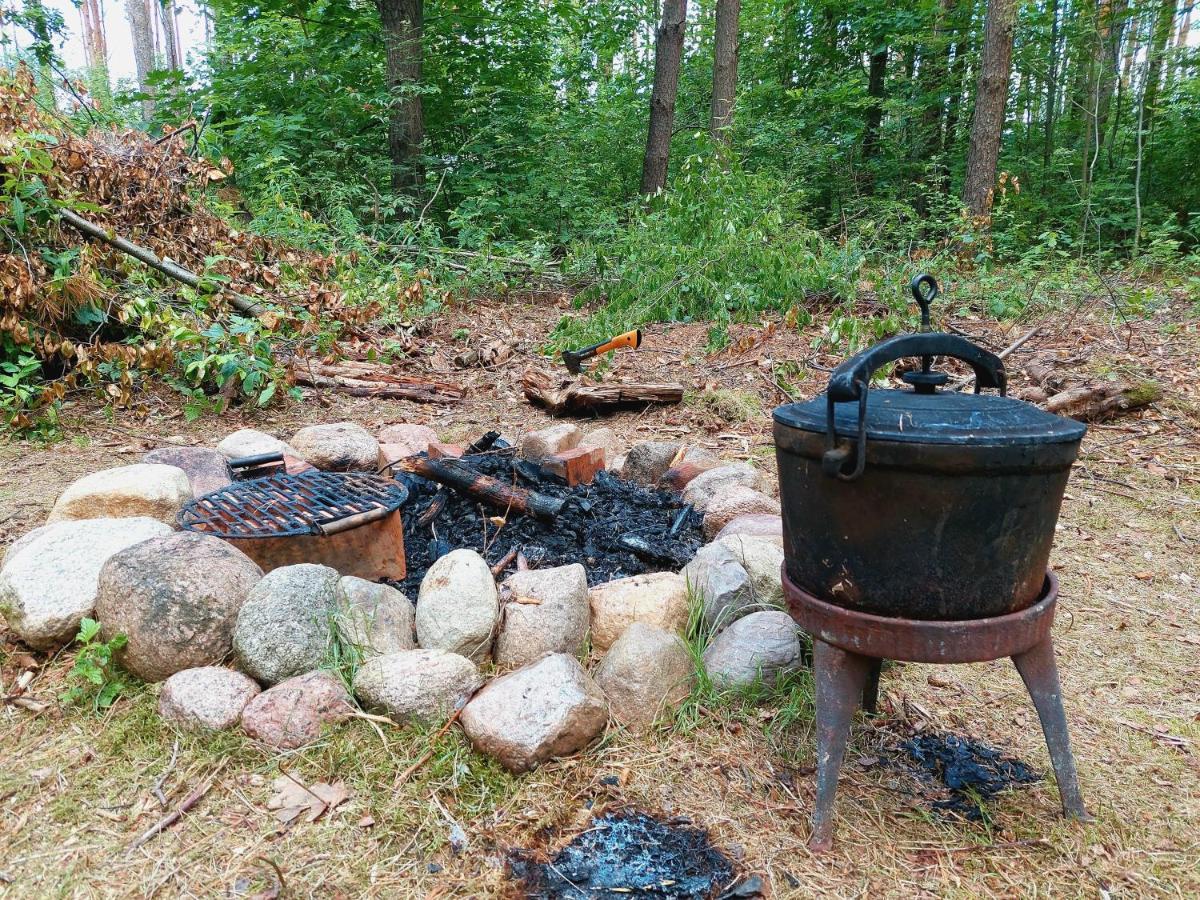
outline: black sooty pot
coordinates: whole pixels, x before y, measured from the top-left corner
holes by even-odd
[[[913,280],[912,291],[923,311],[923,332],[892,337],[844,361],[831,375],[825,396],[775,409],[773,416],[781,494],[787,575],[795,584],[830,602],[861,612],[917,619],[958,620],[1002,615],[1030,606],[1040,596],[1064,490],[1086,426],[1005,396],[1006,378],[1002,359],[955,334],[928,332],[928,303],[937,295],[937,284],[924,274]],[[975,394],[940,391],[948,376],[931,370],[934,356],[962,359],[975,371]],[[893,361],[920,356],[922,368],[903,375],[911,389],[868,389],[874,373]],[[998,396],[979,393],[996,388]]]

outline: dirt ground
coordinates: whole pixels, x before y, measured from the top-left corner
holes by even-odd
[[[157,723],[155,687],[140,687],[100,717],[60,704],[71,654],[30,654],[0,627],[0,897],[472,897],[517,895],[504,864],[512,849],[559,847],[602,811],[629,806],[703,825],[742,873],[762,873],[773,896],[1196,896],[1200,891],[1200,613],[1200,324],[1183,300],[1125,324],[1100,301],[1088,308],[1054,317],[1007,361],[1015,371],[1032,358],[1059,353],[1093,374],[1157,378],[1167,395],[1151,408],[1092,427],[1067,492],[1052,562],[1063,584],[1055,635],[1064,696],[1084,793],[1096,821],[1083,825],[1062,821],[1053,779],[1002,794],[979,823],[949,819],[931,810],[929,787],[889,760],[896,741],[920,729],[945,729],[990,743],[1046,772],[1050,768],[1038,724],[1015,670],[1005,661],[963,667],[897,666],[884,675],[880,719],[857,724],[839,791],[839,838],[833,853],[815,857],[805,849],[812,798],[811,681],[804,675],[756,699],[699,697],[648,737],[611,728],[598,747],[517,778],[473,754],[457,730],[441,736],[360,718],[296,753],[270,753],[236,734],[199,738],[176,734]],[[520,398],[519,375],[535,354],[563,308],[553,302],[513,299],[452,309],[423,340],[437,370],[457,344],[507,333],[522,341],[520,353],[496,370],[438,374],[468,384],[467,401],[449,408],[318,395],[265,412],[239,411],[189,424],[169,391],[150,391],[142,413],[114,413],[82,399],[66,411],[67,439],[49,446],[19,442],[0,447],[0,548],[41,522],[62,487],[87,471],[131,462],[164,441],[210,444],[245,424],[287,436],[301,423],[350,419],[370,427],[396,421],[428,422],[447,440],[471,438],[494,426],[511,435],[549,421]],[[837,356],[810,350],[815,328],[801,335],[778,322],[733,328],[734,350],[707,357],[702,325],[652,327],[640,352],[620,356],[607,371],[618,379],[681,380],[695,393],[677,407],[620,413],[604,421],[628,441],[675,436],[773,470],[768,411],[788,394],[815,396]],[[267,806],[272,782],[282,771],[307,783],[344,781],[351,798],[329,816],[284,827]],[[952,325],[999,350],[1030,328],[962,318]],[[199,789],[203,795],[179,822],[134,848],[138,836]],[[39,714],[10,701],[15,680],[28,668],[37,674],[26,695],[47,704]],[[457,853],[448,837],[458,824],[468,837]],[[401,775],[429,750],[433,756],[406,779]]]

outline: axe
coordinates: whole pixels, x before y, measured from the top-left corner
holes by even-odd
[[[576,375],[582,371],[582,363],[586,360],[598,355],[623,347],[639,348],[642,338],[642,333],[639,329],[629,331],[592,346],[577,350],[562,350],[562,359],[569,372]]]

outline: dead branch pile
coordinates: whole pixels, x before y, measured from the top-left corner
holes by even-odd
[[[193,156],[199,124],[188,121],[156,140],[141,132],[94,129],[83,136],[38,106],[35,80],[23,65],[13,72],[0,71],[0,226],[0,334],[41,360],[47,378],[61,376],[51,393],[59,396],[81,376],[92,376],[101,363],[114,360],[131,369],[164,370],[171,362],[172,349],[166,340],[129,340],[131,328],[121,315],[119,295],[128,275],[142,267],[136,258],[177,280],[229,301],[243,312],[260,313],[277,304],[260,319],[269,330],[281,325],[301,336],[315,332],[321,321],[339,320],[353,327],[365,323],[375,310],[348,308],[330,278],[334,258],[287,248],[263,238],[236,230],[206,206],[201,189],[227,178],[232,168],[226,159],[215,165]],[[81,323],[79,312],[91,306],[103,312],[107,327],[97,328],[93,317]],[[210,306],[213,316],[221,316],[227,305],[218,298]],[[306,311],[303,321],[291,317]]]

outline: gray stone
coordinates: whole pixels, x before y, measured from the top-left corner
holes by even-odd
[[[605,655],[595,673],[595,680],[605,693],[613,719],[635,730],[650,726],[664,711],[676,707],[688,697],[695,682],[695,668],[692,656],[683,640],[677,634],[635,621],[628,627]]]
[[[592,644],[599,650],[607,650],[633,621],[640,622],[678,633],[685,629],[688,619],[687,585],[685,579],[676,573],[662,572],[631,576],[597,585],[588,592],[591,615]]]
[[[101,636],[105,641],[123,633],[128,640],[120,655],[121,665],[146,681],[160,681],[179,671],[222,663],[230,653],[233,629],[240,610],[252,588],[263,577],[261,569],[250,558],[220,538],[189,532],[177,532],[132,546],[111,557],[100,572],[95,614],[101,625]]]
[[[722,688],[738,688],[752,685],[761,677],[764,683],[773,684],[780,676],[795,670],[801,665],[802,648],[795,623],[787,613],[779,611],[763,611],[750,614],[734,622],[717,636],[703,654],[703,661],[708,675],[714,684]]]
[[[547,457],[579,446],[583,435],[581,430],[575,424],[563,423],[523,434],[519,443],[519,451],[521,456],[532,461],[539,461]]]
[[[352,576],[345,576],[340,579],[341,596],[336,621],[339,639],[355,648],[365,657],[395,653],[416,648],[413,604],[403,593],[393,587]]]
[[[460,655],[441,650],[409,650],[371,658],[358,669],[354,679],[354,694],[368,707],[384,713],[400,723],[412,720],[430,724],[449,715],[467,700],[483,681],[478,668],[472,661]]]
[[[511,772],[526,772],[551,759],[578,752],[603,732],[609,716],[604,694],[574,657],[564,654],[552,654],[533,664],[492,680],[468,703],[460,717],[460,724],[476,749],[494,757]]]
[[[429,444],[438,441],[437,433],[429,426],[416,424],[401,423],[384,426],[378,433],[378,440],[381,445],[387,445],[398,459],[428,450]]]
[[[52,649],[71,641],[78,632],[82,619],[94,617],[99,575],[105,563],[115,554],[144,541],[172,533],[169,526],[148,516],[115,519],[108,518],[65,521],[37,528],[17,540],[8,550],[0,574],[0,611],[17,637],[35,649]]]
[[[317,740],[324,726],[343,722],[353,714],[350,697],[341,681],[328,671],[314,671],[290,678],[256,696],[247,704],[242,713],[242,728],[251,738],[278,749],[296,749]]]
[[[262,683],[274,684],[317,668],[328,658],[333,636],[332,621],[340,604],[340,578],[335,569],[315,564],[299,564],[278,568],[268,573],[254,586],[239,613],[233,636],[233,645],[240,668]]]
[[[626,456],[621,473],[623,479],[647,485],[656,485],[670,466],[682,445],[678,442],[639,442],[631,447]]]
[[[727,626],[733,621],[754,610],[754,591],[749,574],[733,550],[723,544],[711,543],[703,546],[681,572],[692,594],[700,598],[703,605],[703,618],[706,628],[713,633]]]
[[[683,492],[683,501],[704,512],[715,497],[733,487],[739,486],[752,489],[756,489],[762,486],[762,475],[753,467],[745,463],[731,463],[710,469],[698,475],[689,482]]]
[[[193,496],[201,496],[232,484],[226,457],[214,449],[198,447],[160,447],[142,456],[145,463],[169,465],[179,468],[187,475]]]
[[[731,519],[716,536],[717,542],[726,536],[737,535],[767,539],[782,548],[783,544],[782,516],[775,514],[744,514]]]
[[[184,471],[174,466],[144,463],[101,470],[83,477],[68,486],[58,498],[47,519],[48,523],[70,520],[146,516],[173,526],[178,512],[193,496],[189,479]]]
[[[769,607],[784,608],[785,604],[782,585],[781,570],[784,559],[783,549],[770,539],[745,535],[728,535],[718,538],[714,543],[727,547],[732,551],[749,575],[753,593],[752,602],[759,607]]]
[[[321,470],[343,472],[352,471],[375,472],[379,465],[380,445],[372,435],[359,425],[351,422],[341,422],[306,426],[292,436],[290,443],[304,460]]]
[[[586,571],[580,563],[555,568],[517,572],[505,580],[500,591],[502,606],[502,624],[495,643],[494,656],[497,664],[507,668],[515,668],[534,661],[547,653],[560,652],[577,655],[581,652],[588,631],[590,616]]]
[[[195,731],[215,731],[229,729],[238,724],[244,708],[260,691],[259,685],[241,673],[222,667],[208,666],[183,670],[171,675],[164,683],[157,703],[160,717],[184,730]]]
[[[431,566],[422,580],[416,610],[416,626],[419,646],[426,649],[441,649],[461,654],[476,662],[485,661],[490,652],[499,614],[498,592],[489,567],[483,557],[473,550],[457,549],[442,557]]]
[[[777,500],[756,490],[743,486],[734,486],[725,489],[710,500],[704,510],[703,530],[705,534],[710,540],[733,519],[748,514],[779,514],[780,506]]]
[[[245,428],[232,433],[217,444],[216,450],[228,459],[232,459],[269,453],[281,452],[296,457],[300,456],[293,447],[278,438],[264,432],[249,428]]]

